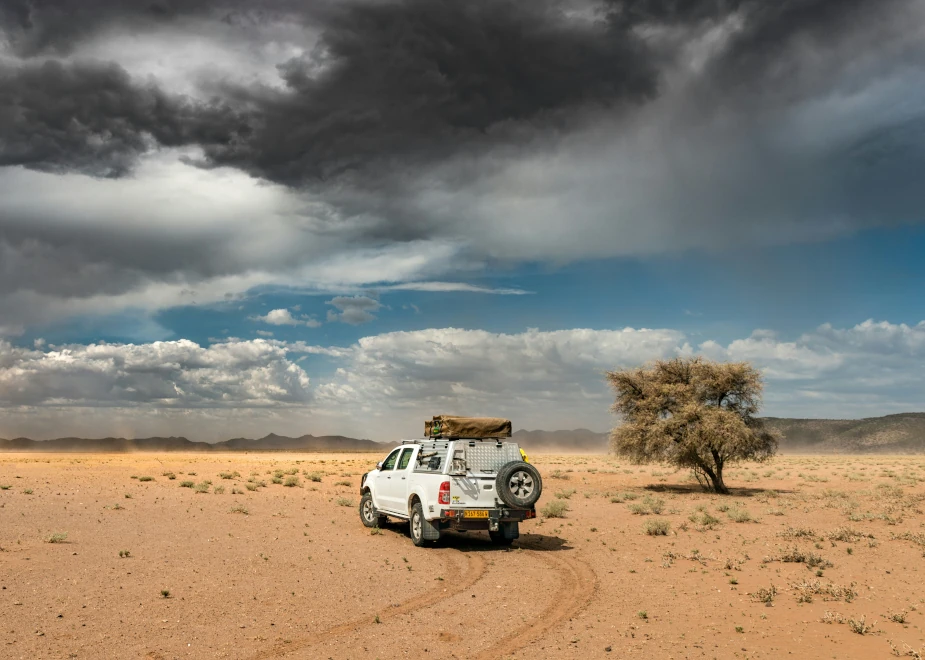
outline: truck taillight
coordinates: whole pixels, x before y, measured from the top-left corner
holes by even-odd
[[[450,481],[445,481],[441,483],[439,490],[438,503],[446,505],[450,504]]]

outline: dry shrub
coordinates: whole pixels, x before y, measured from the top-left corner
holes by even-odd
[[[854,588],[855,582],[848,586],[837,585],[833,583],[824,584],[819,580],[814,580],[810,581],[804,581],[791,586],[797,593],[797,598],[798,602],[812,602],[814,595],[820,595],[824,601],[842,601],[849,603],[858,595]]]
[[[650,520],[645,523],[644,529],[646,534],[652,536],[667,536],[670,530],[670,523],[665,520]]]
[[[549,502],[541,511],[542,515],[547,518],[564,518],[566,513],[569,509],[569,505],[566,501],[559,499]]]

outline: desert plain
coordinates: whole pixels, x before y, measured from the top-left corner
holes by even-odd
[[[8,454],[0,454],[0,658],[335,658],[838,658],[921,657],[925,652],[925,456],[780,456],[768,463],[743,465],[729,471],[730,496],[704,493],[685,471],[629,464],[607,455],[531,455],[545,478],[538,519],[521,524],[521,538],[510,548],[495,548],[484,533],[446,533],[434,548],[414,548],[401,521],[373,530],[362,527],[357,514],[360,476],[383,457],[369,454]]]

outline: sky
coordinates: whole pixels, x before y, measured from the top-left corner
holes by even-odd
[[[606,430],[616,423],[603,372],[679,355],[751,361],[765,374],[764,415],[818,418],[854,418],[925,409],[925,7],[921,0],[278,0],[6,0],[0,4],[0,437],[183,435],[195,440],[333,433],[383,440],[419,436],[423,419],[443,413],[510,417],[516,428]]]

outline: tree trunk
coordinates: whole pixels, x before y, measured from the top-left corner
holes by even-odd
[[[723,466],[724,462],[717,451],[711,449],[711,453],[713,457],[715,465],[715,473],[709,473],[714,485],[715,492],[722,494],[728,494],[729,490],[725,485],[723,479]]]

